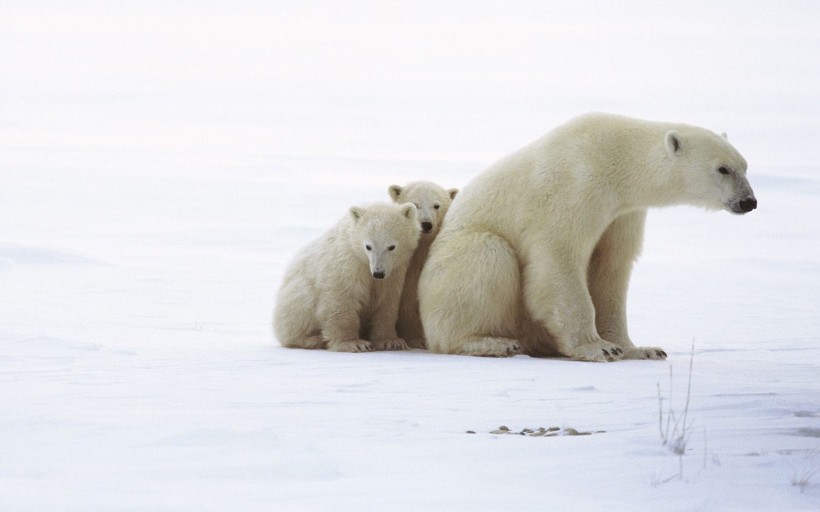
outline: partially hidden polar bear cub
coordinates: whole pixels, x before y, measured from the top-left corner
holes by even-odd
[[[407,272],[401,298],[397,326],[398,335],[406,340],[409,348],[425,348],[426,344],[419,311],[419,303],[417,289],[419,276],[426,260],[432,243],[440,230],[443,221],[452,201],[458,192],[455,188],[445,189],[434,183],[426,181],[414,181],[404,186],[392,185],[388,188],[388,192],[393,201],[397,203],[412,202],[417,208],[417,214],[421,228],[421,236]]]
[[[609,361],[621,359],[664,359],[667,354],[660,348],[635,346],[628,335],[626,313],[627,290],[633,263],[641,249],[647,208],[685,204],[744,215],[758,204],[746,176],[747,162],[725,137],[691,125],[653,122],[605,114],[589,114],[573,119],[491,166],[463,188],[449,211],[445,225],[434,242],[419,281],[420,312],[430,351],[483,356],[507,356],[522,352],[534,356],[561,355],[584,361]]]
[[[404,340],[397,336],[396,325],[400,297],[407,268],[418,243],[420,228],[415,206],[411,203],[403,204],[380,203],[362,207],[352,207],[336,226],[306,246],[289,266],[279,291],[273,319],[274,332],[280,344],[286,347],[352,352],[374,350],[399,350],[408,348]]]

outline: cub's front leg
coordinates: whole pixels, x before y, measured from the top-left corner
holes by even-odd
[[[374,283],[374,291],[373,296],[375,301],[370,331],[370,340],[375,350],[408,350],[409,348],[405,340],[397,335],[396,327],[403,284],[406,272],[406,270],[394,270],[389,277],[382,281]]]
[[[373,346],[369,341],[359,338],[360,320],[359,312],[349,303],[331,300],[324,303],[319,309],[319,316],[324,319],[322,323],[322,334],[327,341],[327,349],[331,351],[344,352],[363,352],[373,350]]]
[[[419,303],[415,285],[410,287],[414,289],[408,292],[407,288],[410,283],[406,283],[405,288],[401,296],[400,306],[397,323],[397,331],[398,335],[404,338],[410,348],[426,348],[426,343],[424,333],[419,311]]]

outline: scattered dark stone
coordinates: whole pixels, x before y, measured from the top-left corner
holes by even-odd
[[[507,427],[503,425],[496,429],[488,433],[495,435],[515,434],[524,436],[537,437],[571,436],[583,436],[607,432],[602,430],[594,431],[580,431],[570,427],[563,429],[556,427],[551,427],[547,428],[541,427],[537,429],[525,428],[520,431],[512,431]],[[475,431],[468,430],[466,433],[475,434]]]

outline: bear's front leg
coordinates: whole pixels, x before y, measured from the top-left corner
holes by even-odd
[[[646,210],[641,210],[622,215],[614,220],[607,228],[595,247],[590,260],[587,279],[589,292],[594,306],[596,328],[599,336],[618,345],[624,349],[624,359],[666,359],[666,353],[659,347],[636,347],[631,340],[628,333],[626,312],[628,288],[633,265],[641,250],[646,216]]]
[[[338,301],[327,301],[319,307],[319,316],[324,319],[322,327],[322,334],[327,341],[327,349],[331,351],[344,352],[362,352],[374,350],[372,344],[368,341],[359,338],[360,320],[359,313],[349,304],[344,304]]]
[[[394,269],[390,276],[382,281],[374,283],[375,291],[373,295],[375,302],[371,321],[370,340],[375,350],[408,350],[409,348],[405,340],[397,335],[396,327],[402,290],[406,269]]]
[[[595,313],[592,301],[587,290],[584,266],[557,258],[549,255],[548,248],[536,252],[542,260],[535,264],[528,265],[524,273],[523,288],[524,300],[531,316],[545,327],[552,336],[555,348],[558,352],[574,360],[600,362],[621,360],[625,354],[623,348],[598,336],[595,325]]]

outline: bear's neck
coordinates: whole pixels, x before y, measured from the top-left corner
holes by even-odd
[[[620,210],[626,211],[656,207],[671,206],[684,203],[686,199],[680,195],[685,189],[682,183],[683,178],[670,160],[670,156],[663,145],[647,148],[638,144],[630,147],[612,165],[607,167],[611,184]],[[662,140],[663,132],[651,133],[652,138]]]

